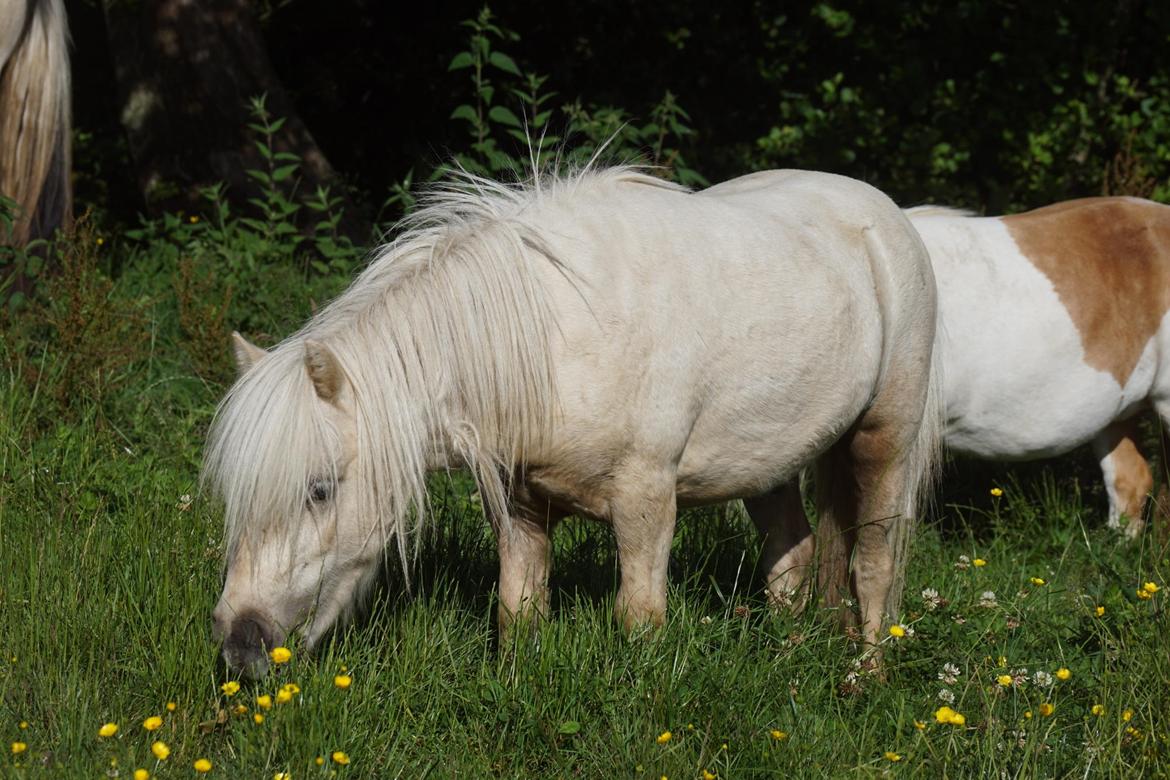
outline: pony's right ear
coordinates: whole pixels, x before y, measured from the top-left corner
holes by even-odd
[[[268,354],[265,350],[249,342],[237,331],[232,332],[232,344],[238,372],[241,376],[253,367],[257,362]]]

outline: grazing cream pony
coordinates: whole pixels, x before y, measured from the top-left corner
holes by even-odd
[[[992,460],[1026,460],[1059,455],[1090,442],[1101,464],[1109,499],[1109,526],[1119,527],[1125,518],[1125,533],[1132,537],[1142,530],[1144,501],[1152,486],[1150,469],[1135,445],[1134,415],[1151,406],[1164,420],[1170,420],[1170,328],[1164,327],[1170,306],[1170,207],[1135,198],[1117,197],[1068,201],[1013,216],[980,218],[937,207],[924,207],[907,212],[929,250],[938,283],[947,422],[944,443],[955,452]]]
[[[70,80],[67,25],[63,0],[0,0],[0,194],[16,202],[18,212],[12,231],[0,230],[0,243],[24,244],[31,239],[50,236],[56,228],[66,226],[71,217],[70,156]]]
[[[226,581],[212,620],[228,665],[254,675],[265,670],[265,652],[299,626],[312,647],[370,584],[392,539],[405,565],[410,536],[425,519],[428,471],[467,466],[477,478],[500,546],[500,625],[547,608],[551,531],[571,512],[612,523],[622,571],[615,616],[626,627],[665,621],[668,561],[678,507],[746,497],[755,522],[769,528],[780,508],[772,492],[814,459],[818,467],[821,569],[829,602],[854,592],[865,638],[875,641],[885,613],[896,613],[910,524],[923,481],[935,462],[941,419],[932,367],[936,292],[926,253],[910,223],[888,198],[866,184],[830,174],[789,171],[757,173],[696,193],[620,166],[509,186],[467,175],[441,189],[342,296],[268,353],[236,337],[240,377],[220,406],[207,445],[205,473],[226,504]],[[813,549],[804,518],[768,537],[764,553],[775,593],[796,590]]]

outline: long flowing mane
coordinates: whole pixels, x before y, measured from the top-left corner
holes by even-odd
[[[393,535],[405,569],[409,565],[408,541],[427,516],[426,470],[441,455],[456,455],[473,470],[488,509],[505,522],[508,482],[553,426],[557,403],[548,345],[555,318],[536,266],[549,263],[572,279],[573,270],[550,251],[547,230],[533,218],[545,202],[572,198],[582,190],[628,182],[675,187],[626,166],[561,175],[546,174],[512,186],[462,172],[425,195],[423,207],[403,223],[398,238],[376,251],[370,264],[349,289],[245,373],[222,400],[211,427],[203,474],[224,501],[228,552],[268,531],[290,542],[297,537],[292,524],[302,517],[310,479],[328,467],[327,453],[336,451],[339,434],[324,417],[304,365],[305,340],[322,342],[335,354],[353,391],[358,438],[354,482],[361,492],[359,511],[373,519],[384,546]],[[456,452],[433,453],[439,430]]]

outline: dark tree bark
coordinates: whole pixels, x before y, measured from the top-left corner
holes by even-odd
[[[219,182],[227,183],[229,200],[241,206],[258,193],[258,185],[246,172],[265,169],[266,162],[256,147],[257,134],[248,129],[250,99],[263,94],[271,116],[286,119],[275,138],[275,150],[294,153],[302,160],[298,190],[310,192],[323,184],[344,201],[343,231],[358,243],[369,239],[369,226],[349,199],[342,183],[299,116],[273,68],[248,0],[103,0],[108,34],[118,84],[121,116],[141,192],[151,212],[199,208],[199,188]]]

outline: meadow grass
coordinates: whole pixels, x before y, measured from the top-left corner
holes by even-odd
[[[886,680],[878,680],[857,666],[858,651],[823,609],[796,615],[773,612],[763,598],[752,531],[735,505],[685,513],[672,552],[668,626],[626,638],[610,619],[618,570],[611,533],[599,524],[569,520],[556,535],[551,617],[503,642],[494,624],[495,545],[465,478],[434,480],[435,523],[424,534],[409,596],[399,571],[389,570],[360,618],[311,655],[292,644],[293,660],[228,697],[220,687],[229,680],[209,633],[209,616],[220,589],[221,553],[219,508],[196,495],[200,447],[218,389],[156,364],[131,384],[117,414],[85,404],[57,420],[38,411],[44,403],[14,368],[0,390],[0,776],[131,777],[139,767],[158,777],[195,777],[194,761],[208,759],[213,777],[511,777],[616,776],[650,778],[883,775],[976,777],[1167,776],[1170,697],[1167,588],[1141,600],[1142,583],[1167,584],[1165,527],[1127,545],[1102,525],[1104,501],[1091,468],[1070,460],[1022,470],[968,465],[948,469],[939,507],[917,532],[901,622],[908,635],[885,640]],[[301,689],[291,700],[262,710],[255,699],[293,681]],[[935,713],[947,703],[966,723],[938,723]],[[141,724],[148,716],[162,716],[162,728],[148,733]],[[154,740],[171,748],[164,762],[151,755]],[[98,737],[107,721],[119,725],[113,737]],[[343,671],[353,682],[343,690],[333,682]]]

